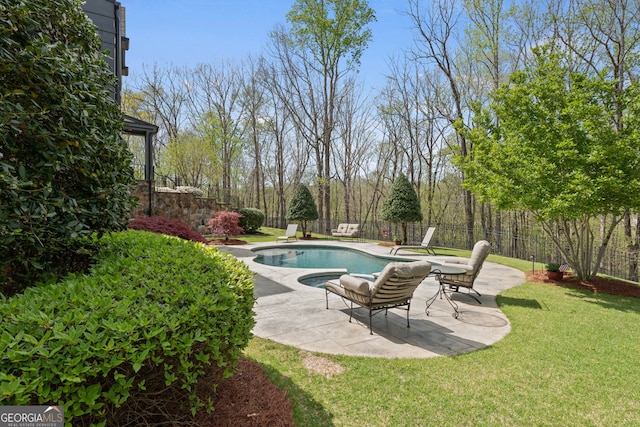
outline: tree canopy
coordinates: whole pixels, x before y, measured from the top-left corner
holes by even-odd
[[[525,70],[512,75],[510,84],[503,85],[493,95],[493,102],[489,108],[476,113],[475,128],[466,133],[474,144],[474,155],[460,162],[467,174],[465,185],[484,201],[492,201],[499,209],[521,209],[530,211],[541,223],[545,231],[581,278],[589,279],[597,273],[602,253],[615,226],[626,208],[640,208],[640,135],[638,131],[638,86],[633,84],[622,92],[616,92],[616,81],[571,71],[558,55],[550,54],[547,49],[537,48],[535,64]],[[595,233],[591,228],[602,224],[594,219],[608,216],[610,222],[598,250],[593,251]],[[616,124],[620,114],[622,127]],[[621,104],[622,109],[612,107]]]
[[[372,37],[372,31],[366,26],[376,19],[375,12],[368,4],[367,0],[296,0],[286,17],[292,25],[292,34],[297,43],[309,50],[313,55],[317,64],[329,69],[335,66],[341,57],[347,57],[349,61],[355,64],[359,64],[362,55]]]
[[[401,173],[394,181],[389,194],[382,205],[381,218],[386,221],[396,222],[400,223],[403,231],[403,242],[407,242],[407,222],[417,222],[422,221],[423,217],[420,202],[415,190],[405,175]]]

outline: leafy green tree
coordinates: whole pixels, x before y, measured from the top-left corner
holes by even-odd
[[[467,175],[466,186],[483,200],[493,202],[499,210],[517,209],[530,211],[542,226],[545,232],[581,279],[590,280],[597,274],[605,249],[626,208],[637,209],[640,205],[640,150],[638,85],[631,85],[622,92],[616,92],[616,82],[569,71],[558,56],[549,54],[547,49],[537,48],[535,65],[513,75],[509,85],[504,85],[494,93],[492,106],[476,114],[476,128],[467,133],[474,144],[474,156],[461,162]],[[617,114],[622,114],[622,127],[616,127]],[[611,108],[615,105],[623,105],[623,109]]]
[[[381,218],[386,221],[400,223],[403,234],[403,242],[407,242],[407,222],[417,222],[422,221],[423,217],[420,202],[415,190],[405,175],[401,173],[393,183],[388,196],[385,200],[382,207]]]
[[[189,132],[181,132],[176,139],[171,140],[162,154],[159,167],[160,173],[169,176],[174,176],[180,185],[189,186],[200,188],[212,187],[217,181],[221,164],[219,157],[205,136],[200,135]]]
[[[286,219],[290,221],[299,221],[303,235],[306,236],[307,225],[307,221],[317,220],[319,216],[317,207],[312,195],[307,186],[301,183],[295,189],[288,207]]]
[[[75,257],[71,252],[82,249],[77,239],[90,233],[124,229],[129,212],[135,202],[129,194],[133,179],[130,151],[119,135],[123,124],[121,111],[111,96],[116,81],[101,52],[101,41],[94,26],[81,9],[79,0],[1,0],[0,9],[0,125],[0,282],[16,291],[46,273],[56,274],[68,267]]]

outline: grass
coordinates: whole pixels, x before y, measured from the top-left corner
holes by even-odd
[[[294,402],[296,426],[587,426],[640,425],[640,365],[637,361],[640,338],[640,300],[532,283],[526,283],[499,294],[497,303],[511,322],[512,331],[506,338],[485,349],[458,356],[427,359],[382,359],[329,355],[320,355],[343,366],[344,372],[331,378],[308,371],[303,363],[306,352],[256,337],[251,342],[245,353],[263,366],[273,381],[287,392]],[[531,262],[492,256],[488,260],[513,266],[524,271],[531,268]],[[468,251],[453,251],[448,254],[464,256]]]
[[[259,231],[261,234],[253,234],[241,235],[236,238],[249,242],[275,242],[277,236],[281,236],[285,235],[285,230],[276,228],[265,227],[261,227]],[[313,232],[311,237],[326,238],[326,236],[314,233]],[[298,238],[302,238],[302,234],[300,230],[297,231]]]

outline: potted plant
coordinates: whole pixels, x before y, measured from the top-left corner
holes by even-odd
[[[563,279],[564,272],[560,271],[560,264],[556,263],[549,263],[545,265],[546,275],[547,273],[547,278],[551,280],[560,281]]]
[[[396,236],[394,236],[394,241],[395,245],[401,245],[402,243],[402,241],[400,237]]]

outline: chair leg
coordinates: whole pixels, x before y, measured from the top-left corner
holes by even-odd
[[[407,306],[407,328],[410,328],[409,318],[410,302],[409,302]]]
[[[449,289],[450,289],[454,292],[460,293],[460,294],[467,295],[475,300],[480,304],[482,304],[480,300],[478,298],[471,294],[471,291],[475,292],[478,296],[482,296],[480,293],[473,288],[472,287],[468,288],[468,292],[465,294],[464,293],[459,291],[459,286],[453,285],[449,285]]]
[[[326,306],[326,309],[330,308],[328,306],[328,294],[329,292],[325,287]]]
[[[373,335],[372,328],[372,311],[373,310],[369,309],[369,321],[370,335]]]

